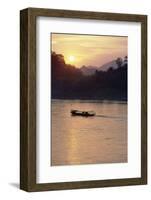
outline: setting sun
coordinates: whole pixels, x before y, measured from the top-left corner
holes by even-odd
[[[66,63],[73,65],[77,68],[79,68],[84,65],[87,66],[94,66],[99,67],[109,62],[114,60],[118,57],[123,57],[127,55],[127,46],[128,38],[124,36],[111,36],[97,35],[71,34],[53,33],[52,36],[52,51],[53,51],[64,56]]]
[[[70,62],[74,62],[75,60],[75,56],[71,55],[68,57],[68,59]]]

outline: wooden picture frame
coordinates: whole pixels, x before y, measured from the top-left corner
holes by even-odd
[[[20,17],[20,189],[31,192],[36,191],[59,190],[71,189],[90,188],[94,188],[114,186],[139,185],[143,184],[147,184],[147,15],[122,14],[114,13],[92,12],[84,11],[62,10],[47,9],[35,8],[28,8],[20,11]],[[45,183],[36,183],[36,18],[40,16],[49,17],[55,17],[86,20],[84,19],[95,20],[103,20],[127,22],[141,22],[141,177],[120,179],[100,180],[79,181],[73,182]]]

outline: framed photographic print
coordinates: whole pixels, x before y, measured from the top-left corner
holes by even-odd
[[[147,184],[147,15],[109,13],[81,11],[28,8],[20,11],[20,96],[21,100],[20,107],[20,188],[26,191],[39,191],[101,187],[133,185]]]

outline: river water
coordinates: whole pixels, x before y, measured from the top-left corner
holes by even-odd
[[[52,118],[51,143],[51,166],[66,165],[90,164],[111,163],[122,163],[127,162],[127,105],[125,102],[111,101],[82,100],[81,100],[52,100],[52,109],[51,114]],[[93,117],[71,116],[70,111],[71,109],[84,110],[93,110],[97,115]]]

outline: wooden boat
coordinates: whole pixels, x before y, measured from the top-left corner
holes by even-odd
[[[71,110],[71,114],[74,116],[82,116],[86,117],[95,116],[95,112],[91,111],[83,111],[75,110]]]

